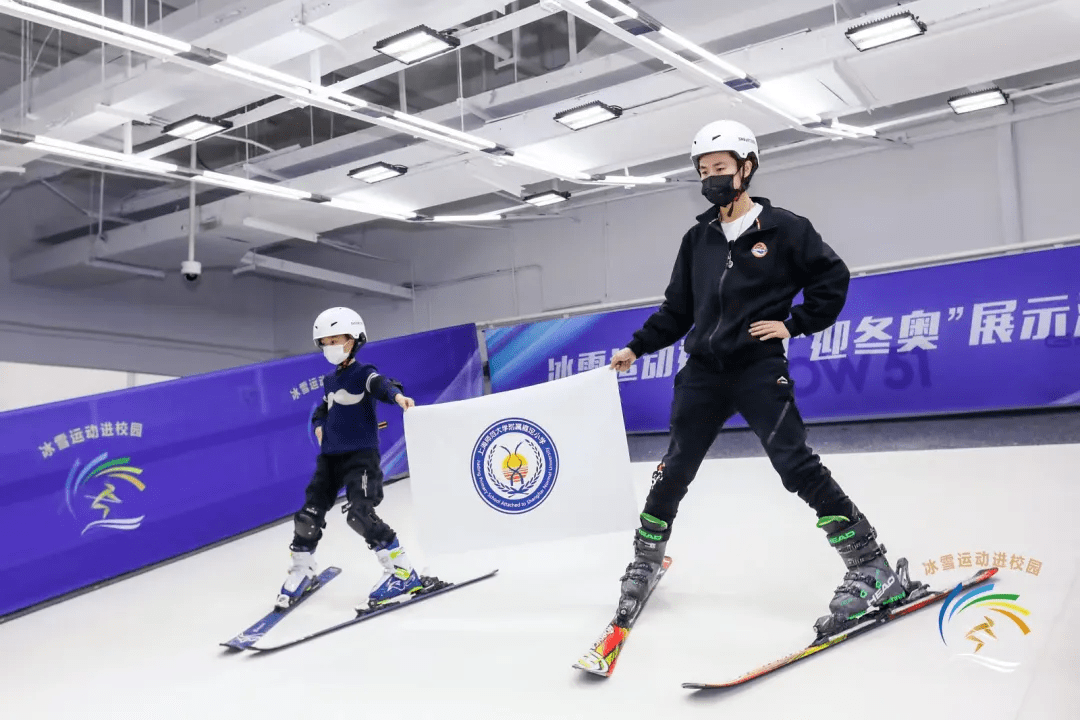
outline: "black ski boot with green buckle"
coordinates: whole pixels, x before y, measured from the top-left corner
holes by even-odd
[[[909,575],[908,561],[904,558],[898,560],[894,570],[885,557],[886,548],[876,542],[876,531],[861,513],[854,520],[843,516],[828,516],[820,519],[817,525],[825,530],[830,544],[838,551],[847,568],[842,584],[837,587],[829,608],[831,614],[819,618],[813,627],[818,635],[813,645],[821,644],[830,637],[859,623],[868,614],[923,594],[924,584],[912,582]]]
[[[635,532],[634,547],[634,557],[621,578],[621,595],[618,607],[618,617],[630,617],[647,596],[651,588],[655,583],[665,556],[665,552],[670,530],[668,523],[643,512],[640,517],[642,526]]]

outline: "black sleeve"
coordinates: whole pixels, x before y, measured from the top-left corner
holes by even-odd
[[[850,271],[844,262],[822,238],[810,223],[806,221],[806,226],[799,246],[794,253],[794,260],[803,288],[803,304],[791,308],[791,318],[784,323],[792,337],[817,333],[833,325],[845,305],[850,279]]]
[[[680,248],[665,294],[665,299],[658,309],[633,336],[627,347],[638,357],[655,352],[673,344],[688,332],[693,325],[693,307],[691,260],[691,234],[690,230],[683,238]]]

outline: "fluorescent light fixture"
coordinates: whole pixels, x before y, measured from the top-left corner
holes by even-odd
[[[616,10],[626,16],[635,19],[639,17],[639,13],[628,5],[618,0],[600,0],[605,4]]]
[[[824,127],[827,131],[835,132],[838,135],[852,138],[873,137],[877,135],[877,130],[870,127],[860,127],[844,124],[833,119],[829,125]]]
[[[853,27],[846,30],[845,37],[860,51],[864,51],[920,35],[926,32],[927,26],[911,13],[905,12]]]
[[[219,186],[264,195],[296,200],[305,200],[313,197],[310,192],[304,191],[240,177],[232,176],[210,171],[203,171],[199,177],[202,181]]]
[[[559,112],[554,115],[554,120],[575,131],[620,117],[623,111],[621,107],[609,105],[599,101],[595,101],[584,105]]]
[[[714,54],[704,49],[666,27],[661,27],[659,31],[661,35],[671,40],[686,49],[696,54],[703,59],[716,65],[731,74],[739,78],[746,78],[747,74],[736,66],[723,60]]]
[[[197,115],[194,115],[184,119],[165,126],[161,132],[175,137],[195,141],[200,140],[225,131],[232,128],[232,123],[225,121],[220,121]]]
[[[0,129],[0,140],[46,153],[144,172],[172,180],[180,180],[213,185],[250,193],[290,200],[304,200],[361,213],[406,221],[416,220],[419,216],[415,212],[382,202],[364,203],[337,198],[331,198],[288,187],[210,171],[194,171],[172,164],[51,138]],[[484,221],[501,219],[496,213],[483,216]]]
[[[252,75],[267,79],[276,83],[293,86],[294,88],[318,94],[323,88],[319,85],[304,80],[296,76],[287,74],[234,56],[227,56],[225,60],[214,66],[220,68],[225,67],[234,69]]]
[[[414,124],[430,130],[436,133],[447,135],[460,141],[473,146],[477,149],[496,149],[497,143],[463,132],[414,116],[395,110],[394,117],[408,124]]]
[[[1008,95],[996,87],[972,92],[949,98],[948,103],[956,114],[963,114],[1005,105],[1008,101]]]
[[[348,200],[338,198],[334,198],[323,204],[336,208],[378,216],[391,218],[401,220],[414,220],[417,216],[415,212],[397,208],[393,208],[385,204],[381,203],[374,205]]]
[[[544,172],[548,174],[563,178],[582,181],[589,180],[591,176],[581,172],[564,167],[558,164],[539,159],[527,154],[518,152],[506,158],[508,161]]]
[[[99,15],[85,13],[97,19],[90,21],[77,20],[78,15],[70,9],[63,15],[7,0],[0,0],[0,8],[4,8],[6,14],[33,21],[64,31],[68,31],[78,35],[146,54],[151,57],[172,56],[177,55],[184,51],[174,49],[168,44],[161,42],[164,36],[157,37],[152,41],[143,40],[128,34],[107,29],[112,21]],[[178,43],[190,49],[190,45]]]
[[[333,92],[325,96],[329,99],[335,101],[357,108],[361,108],[368,107],[369,103],[364,100],[347,94],[342,92]]]
[[[434,222],[447,223],[460,223],[483,222],[488,222],[501,220],[503,216],[497,213],[488,213],[490,214],[474,215],[444,216],[434,216],[430,219]]]
[[[178,53],[190,52],[193,48],[190,44],[170,38],[166,36],[143,29],[131,24],[111,19],[99,14],[87,12],[62,3],[49,0],[20,0],[19,4],[37,7],[103,28],[108,28],[116,32],[160,46],[162,50],[168,50]],[[10,6],[16,4],[5,1],[2,5]]]
[[[477,143],[463,141],[449,135],[424,129],[412,123],[407,123],[388,117],[382,117],[375,124],[388,125],[398,129],[407,134],[453,145],[469,151],[476,152],[482,149]]]
[[[405,64],[411,64],[440,55],[459,46],[460,40],[452,35],[438,32],[425,25],[421,25],[377,42],[373,49],[398,61]]]
[[[105,164],[127,169],[144,171],[159,174],[174,172],[179,169],[177,165],[155,160],[133,156],[121,153],[37,135],[32,141],[26,143],[27,147],[38,149],[48,153],[65,156],[70,158]]]
[[[523,197],[525,202],[538,207],[546,206],[564,202],[572,196],[569,192],[561,191],[552,190]]]
[[[623,185],[636,185],[663,184],[668,182],[667,178],[661,175],[643,176],[606,175],[595,182],[601,182],[606,184]]]
[[[403,175],[407,172],[407,167],[400,165],[393,165],[381,161],[376,163],[353,169],[348,172],[349,177],[372,184]]]

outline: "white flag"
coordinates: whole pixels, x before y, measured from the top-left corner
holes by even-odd
[[[410,483],[420,533],[427,553],[448,553],[633,529],[637,524],[637,509],[630,474],[630,461],[616,373],[605,367],[534,386],[461,401],[414,407],[403,415],[410,470]]]

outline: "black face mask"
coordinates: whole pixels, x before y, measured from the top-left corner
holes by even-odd
[[[715,205],[722,206],[726,206],[732,203],[736,198],[740,194],[741,190],[736,190],[733,186],[734,175],[716,175],[705,178],[702,182],[702,194],[707,200]]]

